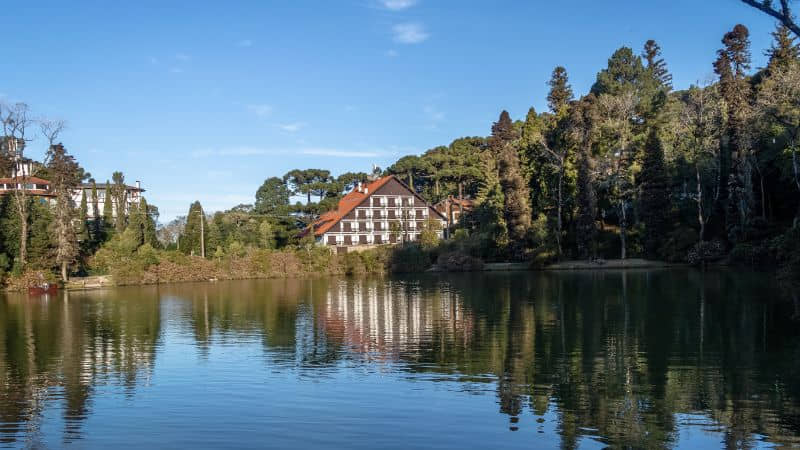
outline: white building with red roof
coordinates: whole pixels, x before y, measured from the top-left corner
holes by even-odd
[[[341,199],[336,209],[325,213],[313,224],[314,236],[320,244],[336,247],[370,246],[415,241],[431,219],[439,223],[437,232],[441,238],[446,223],[446,218],[409,187],[393,175],[389,175],[365,184],[361,183]]]

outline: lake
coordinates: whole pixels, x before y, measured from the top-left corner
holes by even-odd
[[[800,324],[780,295],[770,274],[674,269],[649,271],[485,273],[304,280],[263,280],[116,288],[36,298],[9,294],[0,300],[0,447],[150,448],[601,448],[609,446],[700,448],[800,445]]]

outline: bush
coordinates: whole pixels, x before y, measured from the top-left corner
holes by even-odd
[[[430,256],[427,252],[423,251],[419,245],[413,243],[400,246],[395,248],[390,261],[390,270],[397,273],[422,272],[428,269],[432,264]]]
[[[669,233],[668,238],[659,251],[660,256],[666,261],[671,262],[686,262],[687,256],[692,248],[697,244],[698,234],[693,228],[687,227],[681,227]]]
[[[697,265],[721,260],[725,257],[724,246],[722,242],[718,240],[712,241],[705,241],[695,244],[688,253],[687,258],[687,262],[694,265]]]
[[[483,269],[484,262],[479,259],[458,251],[452,251],[440,254],[437,261],[437,265],[440,269],[451,272],[455,272],[478,271]]]

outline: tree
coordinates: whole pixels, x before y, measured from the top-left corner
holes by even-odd
[[[103,233],[105,228],[103,224],[104,219],[100,214],[99,203],[99,199],[96,182],[92,177],[91,182],[91,194],[92,210],[91,233],[92,246],[97,247],[104,239]]]
[[[415,155],[409,155],[401,158],[394,164],[387,169],[389,173],[403,176],[411,189],[415,190],[415,179],[419,179],[426,176],[430,172],[431,168],[427,161]]]
[[[127,191],[124,176],[122,172],[117,171],[112,174],[113,186],[111,191],[116,214],[114,223],[116,232],[120,233],[123,232],[126,226],[127,212]]]
[[[592,93],[576,103],[572,109],[569,119],[569,137],[579,150],[578,160],[577,187],[576,200],[578,215],[576,226],[576,243],[579,256],[591,258],[595,257],[595,244],[596,230],[595,221],[597,214],[597,202],[594,188],[593,171],[591,159],[591,152],[596,133],[596,124],[598,120],[596,116],[595,99]]]
[[[547,99],[550,111],[557,114],[562,108],[566,107],[573,98],[573,92],[568,79],[568,75],[566,69],[560,65],[554,68],[548,84],[550,88]]]
[[[687,160],[693,166],[695,174],[695,189],[694,200],[696,204],[699,229],[699,243],[705,239],[707,226],[712,216],[712,206],[718,202],[721,173],[720,172],[720,130],[722,119],[722,110],[716,85],[703,87],[693,86],[685,92],[682,102],[683,107],[681,112],[680,121],[682,128],[680,134],[688,140],[687,146],[688,150]],[[706,178],[712,178],[715,189],[706,190]]]
[[[651,128],[645,148],[645,153],[641,171],[638,176],[641,188],[640,206],[642,218],[645,225],[645,237],[644,241],[646,254],[654,257],[658,252],[660,243],[669,231],[671,207],[669,182],[662,144],[658,134],[658,128]]]
[[[726,212],[724,219],[729,230],[729,235],[734,238],[744,232],[749,222],[754,203],[752,182],[753,158],[751,151],[752,130],[748,126],[752,111],[749,101],[751,95],[750,86],[746,79],[747,71],[750,67],[749,31],[744,25],[738,24],[721,39],[724,47],[718,51],[718,57],[714,64],[715,71],[719,76],[720,91],[726,107],[727,115],[726,133],[727,143],[725,151],[721,152],[721,181],[727,185],[720,188],[720,200]]]
[[[158,248],[160,244],[157,237],[156,229],[156,225],[158,221],[159,213],[158,207],[154,205],[149,205],[144,197],[141,197],[139,203],[139,209],[141,214],[143,214],[143,243],[151,245],[154,248]]]
[[[361,182],[366,182],[370,175],[362,172],[345,172],[338,176],[336,181],[342,194],[353,189]]]
[[[89,245],[90,240],[88,214],[88,209],[87,198],[85,190],[81,189],[81,199],[79,207],[78,228],[78,239],[84,247]]]
[[[772,32],[774,42],[771,47],[766,53],[769,58],[769,62],[767,67],[768,71],[775,70],[779,68],[785,68],[800,59],[800,47],[795,41],[795,37],[791,35],[790,30],[785,26],[781,25],[776,27],[776,30]]]
[[[667,90],[671,90],[672,86],[672,77],[667,68],[666,63],[662,57],[661,59],[661,48],[652,38],[645,43],[642,57],[647,63],[646,70],[655,81],[662,87]]]
[[[17,103],[10,106],[0,102],[0,123],[3,127],[2,156],[0,160],[4,172],[8,172],[19,161],[24,161],[24,153],[26,142],[26,131],[33,121],[28,117],[29,111],[28,105],[24,103]],[[19,237],[19,268],[24,268],[27,262],[27,253],[29,212],[28,179],[32,174],[24,172],[18,173],[14,170],[16,177],[12,193],[19,221],[20,230]]]
[[[778,66],[760,86],[757,98],[757,104],[760,110],[769,118],[777,123],[782,129],[786,137],[786,152],[790,154],[791,164],[791,171],[795,186],[800,192],[800,159],[797,148],[800,143],[800,60],[784,67]],[[792,226],[797,227],[800,223],[800,208],[799,206]]]
[[[330,171],[322,169],[307,169],[303,170],[295,169],[286,174],[283,178],[285,182],[289,183],[292,187],[292,195],[305,194],[307,197],[307,203],[311,204],[311,195],[314,194],[323,197],[325,192],[330,189],[325,185],[331,182]]]
[[[285,182],[276,177],[272,177],[265,180],[263,184],[258,189],[255,195],[256,200],[254,207],[255,212],[259,214],[272,215],[287,215],[290,202],[290,192]]]
[[[615,51],[609,59],[607,67],[597,74],[597,78],[590,92],[596,96],[603,94],[616,95],[620,94],[624,91],[629,91],[633,88],[638,89],[642,82],[642,77],[645,73],[641,58],[635,55],[631,49],[627,47],[621,47]]]
[[[503,190],[504,200],[504,215],[509,236],[511,238],[515,257],[522,257],[521,253],[524,247],[525,238],[531,222],[531,212],[529,202],[529,193],[527,184],[522,175],[517,148],[513,145],[516,135],[509,114],[504,110],[497,121],[492,125],[492,135],[489,140],[489,146],[496,158],[500,184]]]
[[[109,233],[114,222],[114,213],[113,209],[114,205],[114,200],[113,189],[111,184],[108,179],[105,184],[104,199],[102,223],[103,227],[103,234],[105,238],[108,231]]]
[[[75,206],[73,199],[73,193],[80,185],[83,173],[73,156],[68,154],[62,144],[50,146],[47,155],[47,167],[51,185],[51,189],[56,198],[54,226],[57,246],[55,260],[60,266],[62,280],[66,283],[69,274],[68,270],[70,265],[74,263],[79,253],[78,237],[74,225]],[[85,197],[83,203],[85,208]]]
[[[185,254],[202,254],[202,247],[203,239],[206,239],[208,231],[201,221],[205,221],[204,213],[201,205],[199,201],[195,201],[191,205],[186,218],[186,222],[182,233],[179,239],[179,249]],[[201,238],[201,232],[205,235]]]
[[[800,36],[800,26],[795,21],[789,2],[791,0],[779,0],[780,4],[780,9],[773,7],[773,0],[741,0],[742,2],[759,10],[778,20],[786,27],[796,34],[795,35]]]

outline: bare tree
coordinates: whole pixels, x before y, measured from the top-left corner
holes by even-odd
[[[3,128],[3,147],[2,152],[3,168],[10,172],[13,178],[14,186],[12,193],[20,224],[20,237],[19,260],[20,266],[24,267],[27,261],[27,251],[29,206],[28,185],[29,177],[33,175],[30,171],[22,170],[17,170],[20,165],[24,164],[24,152],[26,144],[26,132],[33,122],[29,117],[29,106],[24,103],[18,103],[11,105],[0,102],[0,122]],[[31,164],[31,171],[35,168]]]
[[[54,145],[55,145],[58,138],[61,133],[66,127],[66,121],[59,119],[40,119],[38,122],[41,134],[43,135],[48,142],[48,149]]]
[[[778,20],[797,35],[800,36],[800,25],[796,22],[792,13],[789,0],[779,0],[780,5],[779,9],[773,6],[773,0],[740,0],[744,3],[765,13]]]

